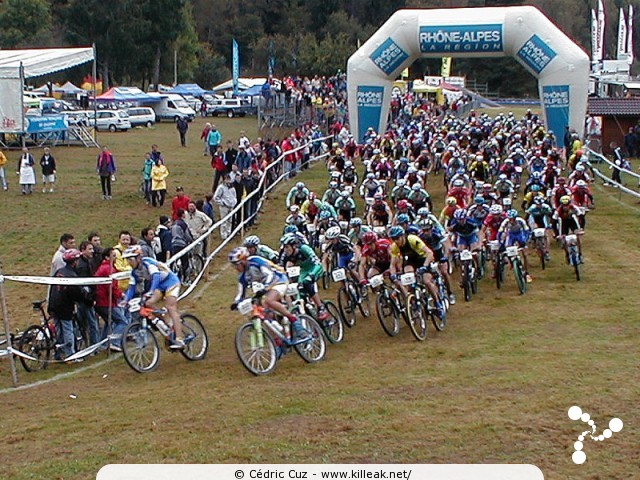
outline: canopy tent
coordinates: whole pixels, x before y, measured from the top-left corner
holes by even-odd
[[[192,95],[196,97],[199,97],[209,92],[200,87],[198,84],[178,84],[166,93],[172,93],[182,95]]]
[[[61,93],[72,95],[72,94],[81,93],[85,92],[86,91],[76,86],[71,82],[67,81],[65,84],[59,87]]]
[[[60,71],[94,60],[93,47],[83,47],[81,48],[34,49],[24,50],[0,50],[0,68],[7,67],[19,68],[21,63],[24,69],[24,78],[36,77]]]
[[[142,102],[149,103],[161,101],[161,97],[149,95],[136,87],[113,87],[101,95],[95,98],[98,102]]]
[[[252,87],[257,85],[261,86],[269,80],[263,77],[255,78],[245,78],[243,77],[238,79],[238,90],[245,90]],[[225,90],[229,90],[233,89],[233,80],[231,79],[216,86],[211,89],[215,92]],[[278,89],[280,86],[280,80],[272,79]]]
[[[257,96],[262,94],[262,89],[264,84],[262,85],[255,85],[251,87],[244,90],[237,95],[240,97],[242,97]]]
[[[49,94],[49,84],[46,83],[41,86],[37,88],[34,88],[33,91],[38,92],[42,92],[46,94]],[[53,84],[52,85],[52,92],[55,93],[63,93],[62,87],[55,83]]]
[[[439,91],[440,87],[439,86],[435,86],[422,83],[423,84],[414,84],[411,89],[413,92],[418,93],[434,93]]]

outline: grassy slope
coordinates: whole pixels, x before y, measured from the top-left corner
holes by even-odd
[[[334,462],[535,463],[550,478],[633,478],[637,473],[638,433],[633,428],[637,407],[638,309],[640,305],[634,281],[640,254],[630,246],[635,244],[639,208],[630,202],[621,207],[610,193],[598,186],[598,209],[592,213],[585,248],[584,282],[576,283],[555,249],[552,266],[543,273],[533,268],[535,280],[526,296],[518,297],[512,277],[499,293],[487,279],[480,283],[480,293],[470,304],[458,303],[453,309],[447,331],[418,344],[405,328],[394,340],[385,336],[375,319],[359,319],[356,328],[346,332],[346,343],[329,348],[326,360],[317,365],[306,365],[295,355],[286,356],[271,377],[253,378],[240,367],[233,348],[233,335],[242,318],[226,309],[235,288],[233,274],[220,261],[210,271],[221,276],[196,293],[182,308],[196,313],[207,325],[213,348],[205,362],[190,364],[164,350],[158,372],[138,376],[120,360],[44,386],[2,395],[5,438],[0,453],[3,478],[90,478],[105,463]],[[68,229],[79,236],[97,227],[111,245],[119,228],[136,230],[152,221],[159,212],[143,206],[131,193],[136,185],[142,151],[156,141],[169,160],[170,188],[181,182],[192,193],[204,193],[210,183],[209,168],[194,139],[187,150],[177,148],[178,136],[171,125],[160,125],[155,131],[104,135],[117,156],[121,170],[113,202],[102,202],[93,169],[94,152],[82,149],[55,149],[61,165],[60,193],[22,198],[13,191],[0,197],[2,219],[0,253],[6,273],[45,273],[59,233]],[[567,409],[575,403],[590,413],[601,430],[613,415],[623,419],[626,428],[602,444],[586,443],[587,463],[578,467],[571,462],[572,445],[581,429],[567,418]],[[16,325],[32,322],[27,303],[42,294],[43,288],[8,284],[10,311]],[[284,188],[273,195],[256,231],[270,244],[277,240],[283,217]],[[254,124],[241,120],[218,119],[218,125],[227,139],[241,128],[253,133]],[[327,181],[319,165],[303,177],[317,189]],[[19,371],[23,383],[72,369],[67,366],[34,375]],[[0,382],[8,382],[7,362],[1,362]]]

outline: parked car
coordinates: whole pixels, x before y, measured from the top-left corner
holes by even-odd
[[[108,130],[112,132],[119,131],[126,131],[132,127],[129,117],[129,114],[123,110],[100,110],[96,112],[95,122],[96,130]],[[91,116],[90,121],[91,123]]]
[[[143,126],[150,127],[156,123],[156,115],[153,109],[149,107],[132,107],[127,109],[129,115],[129,119],[132,127],[139,126]]]
[[[151,106],[155,112],[157,121],[166,120],[170,120],[176,122],[179,118],[184,117],[190,122],[195,118],[196,113],[180,95],[163,93],[149,92],[148,95],[159,97],[159,101],[153,103]]]
[[[237,116],[243,117],[249,113],[251,109],[250,103],[247,100],[238,98],[234,98],[230,99],[214,99],[211,103],[207,105],[206,115],[216,116],[221,115],[225,115],[230,118]]]

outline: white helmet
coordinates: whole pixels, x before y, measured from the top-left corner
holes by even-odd
[[[493,215],[498,215],[502,213],[503,212],[503,208],[502,205],[496,204],[495,204],[490,207],[490,213]]]
[[[325,232],[325,238],[329,240],[335,239],[336,238],[341,234],[341,230],[339,226],[335,226],[330,228]]]

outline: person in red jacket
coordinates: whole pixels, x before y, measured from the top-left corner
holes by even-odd
[[[111,333],[112,339],[110,343],[111,350],[116,351],[122,351],[121,344],[121,336],[128,323],[124,309],[118,305],[123,295],[118,286],[117,280],[113,280],[111,284],[102,284],[96,286],[96,295],[94,308],[96,312],[103,320],[105,324],[102,335],[102,339],[107,338],[108,330],[109,309],[111,312]],[[102,254],[102,262],[94,274],[95,277],[108,277],[117,271],[114,266],[115,256],[115,251],[111,248],[106,248]]]
[[[184,193],[184,189],[181,185],[176,188],[176,195],[172,201],[172,218],[174,221],[178,219],[177,212],[180,209],[187,211],[188,209],[188,205],[191,201],[189,197]]]

